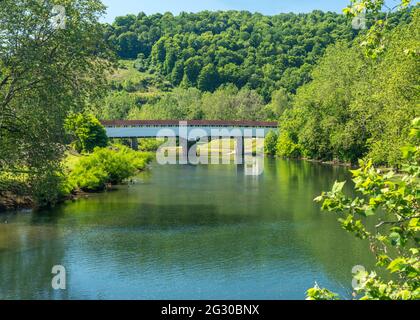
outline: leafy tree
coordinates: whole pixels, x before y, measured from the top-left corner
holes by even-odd
[[[219,76],[216,68],[211,64],[209,64],[203,68],[200,72],[198,79],[198,88],[202,91],[208,91],[212,92],[218,87],[219,83]]]
[[[416,103],[419,96],[417,88],[418,80],[413,70],[417,70],[419,61],[413,53],[420,43],[419,32],[419,9],[413,9],[411,21],[395,28],[387,34],[387,48],[381,55],[381,59],[372,60],[366,56],[358,44],[351,45],[340,42],[328,48],[325,55],[314,68],[311,74],[312,81],[301,87],[292,98],[290,106],[280,117],[280,126],[281,138],[289,141],[285,145],[297,144],[303,157],[326,160],[337,160],[356,163],[359,158],[371,158],[375,164],[385,164],[397,167],[401,159],[399,150],[402,146],[409,128],[410,119],[419,115]],[[296,149],[279,146],[283,155],[289,156],[288,152]]]
[[[342,190],[346,182],[336,182],[330,192],[324,192],[314,200],[323,202],[322,208],[326,210],[336,212],[341,216],[339,220],[343,228],[358,237],[369,241],[371,250],[375,254],[378,267],[385,267],[387,271],[391,273],[391,280],[386,280],[378,276],[376,272],[368,272],[362,269],[356,275],[357,285],[354,289],[361,299],[397,299],[404,300],[420,298],[420,257],[419,250],[420,212],[419,208],[420,172],[420,118],[416,118],[412,123],[407,145],[403,149],[403,159],[401,173],[397,175],[393,170],[386,172],[374,168],[371,161],[360,161],[360,168],[352,171],[356,191],[361,195],[353,199],[346,196]],[[346,10],[352,14],[366,10],[376,12],[382,8],[384,1],[351,1],[355,5]],[[308,290],[308,299],[335,299],[336,295],[317,286]],[[369,30],[367,39],[369,47],[368,56],[376,58],[383,48],[381,44],[373,42],[369,43],[369,37],[376,32],[377,24]],[[411,52],[406,46],[411,42],[405,42],[400,44],[406,52]],[[367,221],[377,218],[373,228]],[[402,1],[401,6],[408,5],[410,1]],[[415,22],[418,18],[418,12],[414,12]],[[390,62],[398,61],[398,57],[393,57]]]
[[[138,41],[137,36],[134,32],[129,31],[122,34],[118,37],[118,54],[123,58],[132,58],[132,59],[137,57],[139,50],[139,45]]]
[[[419,249],[420,215],[419,191],[420,185],[420,118],[413,120],[413,125],[410,135],[411,143],[403,149],[405,162],[401,174],[397,176],[393,170],[386,172],[374,168],[371,161],[367,162],[361,161],[359,169],[352,171],[355,190],[361,195],[355,198],[349,198],[342,191],[345,182],[336,182],[330,192],[324,192],[314,200],[322,203],[322,209],[338,213],[340,223],[343,228],[357,237],[369,241],[371,250],[375,254],[378,267],[383,267],[393,275],[391,280],[386,280],[380,277],[373,271],[360,270],[355,277],[357,281],[356,293],[360,295],[361,299],[420,299],[420,253]],[[336,297],[330,292],[317,286],[308,291],[308,299],[329,299]],[[375,218],[373,226],[368,222]]]
[[[105,129],[99,121],[94,115],[87,113],[73,113],[68,116],[65,122],[65,128],[75,141],[73,142],[75,149],[79,152],[92,152],[95,147],[105,147],[108,143],[108,138]]]
[[[375,20],[366,33],[364,39],[361,43],[361,45],[365,50],[366,55],[372,58],[376,58],[384,52],[386,37],[386,32],[391,25],[389,22],[388,15],[396,10],[401,10],[408,7],[412,1],[410,0],[398,0],[396,6],[390,7],[382,0],[351,0],[351,4],[343,10],[344,14],[354,19],[355,18],[362,16],[368,13],[372,14],[376,17]],[[387,11],[387,15],[383,18],[379,17],[382,10]]]
[[[148,16],[141,12],[137,17],[130,15],[117,18],[112,25],[107,26],[106,38],[109,43],[117,47],[117,54],[122,58],[136,58],[139,53],[143,53],[150,71],[157,70],[176,86],[181,82],[185,88],[200,86],[198,78],[202,74],[201,88],[205,91],[214,91],[219,85],[232,84],[239,88],[247,86],[258,91],[266,101],[270,100],[271,93],[281,86],[294,93],[297,87],[310,80],[308,76],[312,67],[328,45],[340,40],[351,40],[356,34],[343,16],[338,14],[317,12],[306,14],[281,14],[269,17],[244,11],[212,12],[207,11],[193,14],[182,13],[178,16],[157,14]],[[213,78],[216,69],[219,76],[215,81],[205,81],[207,76]],[[213,65],[215,70],[208,66]],[[314,28],[319,30],[314,33]]]
[[[302,153],[301,148],[299,145],[290,133],[285,131],[286,132],[281,132],[278,138],[277,149],[277,155],[285,157],[294,158],[298,158],[302,156]]]
[[[106,61],[111,56],[103,40],[104,27],[97,21],[106,9],[99,0],[82,0],[66,1],[62,3],[65,10],[65,25],[56,22],[52,1],[2,0],[0,8],[0,171],[15,174],[25,174],[26,193],[41,204],[52,204],[58,199],[60,165],[65,139],[63,124],[69,110],[78,110],[102,97],[105,89],[105,72],[111,65]],[[48,199],[40,199],[47,194]],[[0,182],[0,193],[3,191]]]
[[[143,105],[141,108],[134,107],[130,111],[128,117],[130,119],[166,119],[185,120],[200,119],[202,118],[201,97],[201,93],[198,89],[192,88],[187,89],[177,88],[171,92],[164,95],[158,100],[153,103]]]
[[[280,88],[272,93],[272,96],[271,103],[266,106],[265,109],[266,118],[273,121],[277,121],[287,108],[288,109],[291,105],[291,96],[287,91],[285,88]]]
[[[193,85],[197,84],[196,83],[202,67],[202,62],[201,58],[197,57],[192,57],[185,61],[184,68],[184,72],[186,79],[187,82],[192,84]]]
[[[204,93],[202,99],[202,104],[203,116],[205,119],[216,120],[261,120],[263,116],[263,112],[262,111],[264,106],[262,97],[258,95],[255,91],[244,88],[244,89],[239,90],[234,86],[226,86],[218,89],[213,93]]]
[[[274,156],[272,155],[276,155],[277,149],[278,136],[277,132],[273,131],[271,131],[266,135],[265,139],[264,143],[265,143],[264,147],[265,153]]]
[[[184,67],[183,63],[178,61],[179,62],[176,62],[174,67],[172,71],[171,79],[172,83],[176,86],[180,84],[183,78],[184,74]]]
[[[235,119],[243,120],[247,120],[247,119],[256,121],[264,119],[264,115],[263,111],[264,107],[264,102],[262,96],[255,91],[247,88],[242,88],[238,93],[233,99],[237,107],[237,111]]]
[[[118,91],[112,93],[106,97],[103,105],[100,109],[101,119],[112,119],[116,120],[123,119],[127,118],[129,112],[132,107],[136,105],[136,97],[132,94],[125,91]]]

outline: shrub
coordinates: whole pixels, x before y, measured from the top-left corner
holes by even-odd
[[[264,149],[266,154],[272,155],[276,155],[277,149],[278,135],[276,131],[270,131],[265,138],[264,145]]]
[[[140,139],[140,150],[143,151],[148,151],[152,152],[153,151],[157,151],[160,146],[165,142],[165,139],[155,138],[142,138],[144,139]]]
[[[301,156],[301,150],[299,145],[293,141],[293,140],[287,132],[282,132],[278,138],[277,147],[277,154],[280,156],[288,157],[293,158],[297,158]]]
[[[76,189],[80,189],[86,191],[97,191],[105,189],[107,184],[117,184],[136,174],[139,170],[143,170],[147,164],[151,159],[151,155],[147,153],[142,153],[134,151],[122,145],[114,145],[113,147],[107,148],[95,148],[93,153],[80,159],[69,176],[69,183]]]

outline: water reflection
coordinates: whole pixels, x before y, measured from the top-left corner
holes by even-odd
[[[351,269],[354,264],[372,265],[372,258],[366,255],[366,244],[353,238],[340,229],[334,216],[320,212],[312,200],[321,191],[329,188],[334,180],[347,178],[346,169],[294,161],[265,159],[263,176],[247,176],[235,165],[164,166],[154,165],[151,171],[138,176],[136,185],[122,186],[117,190],[63,205],[48,212],[10,214],[7,224],[0,224],[0,298],[73,299],[125,299],[303,299],[307,288],[312,286],[315,281],[347,296],[351,287]],[[56,264],[63,264],[67,270],[68,289],[59,293],[51,289],[51,267]]]

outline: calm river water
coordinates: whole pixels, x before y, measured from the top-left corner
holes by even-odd
[[[134,185],[118,187],[115,191],[95,195],[59,206],[47,212],[20,212],[0,215],[0,299],[305,299],[305,290],[317,283],[347,297],[351,294],[352,267],[357,264],[372,267],[373,260],[366,250],[368,244],[354,238],[341,229],[334,215],[320,211],[319,206],[311,200],[323,190],[328,190],[335,180],[348,178],[347,169],[296,161],[265,159],[264,172],[261,176],[245,176],[243,168],[232,165],[186,166],[153,164],[151,169],[137,177]],[[67,275],[67,290],[56,291],[51,288],[52,270],[53,265],[64,265]]]

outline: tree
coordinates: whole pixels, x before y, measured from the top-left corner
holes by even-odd
[[[198,77],[200,73],[202,66],[202,59],[199,57],[192,57],[185,61],[184,69],[184,73],[187,79],[187,81],[193,85],[196,85]]]
[[[265,153],[272,156],[276,155],[277,147],[278,136],[277,132],[273,131],[271,131],[266,135],[264,145]]]
[[[171,92],[167,93],[154,103],[147,104],[143,105],[140,109],[136,108],[131,111],[128,116],[129,119],[151,119],[149,120],[162,119],[193,120],[193,119],[197,120],[202,119],[201,92],[195,88],[181,89],[183,88],[176,88]]]
[[[257,93],[257,91],[248,89],[246,88],[242,88],[235,97],[233,97],[235,105],[237,106],[237,112],[236,119],[241,120],[252,120],[256,121],[264,119],[263,108],[264,110],[264,102],[262,96]]]
[[[29,194],[33,196],[48,194],[48,200],[36,199],[45,204],[54,203],[58,196],[59,179],[55,179],[59,173],[65,135],[63,127],[64,120],[69,110],[78,110],[102,97],[105,89],[105,71],[111,66],[107,60],[110,56],[109,51],[103,40],[103,28],[97,19],[105,12],[105,8],[99,0],[77,0],[64,2],[63,7],[53,8],[53,1],[2,0],[0,7],[0,170],[15,174],[24,173]],[[63,24],[58,20],[61,15]],[[3,188],[0,181],[0,193]]]
[[[198,79],[198,88],[202,91],[208,91],[212,92],[218,87],[219,83],[219,75],[216,68],[215,68],[213,64],[208,64],[201,70]]]
[[[120,58],[135,57],[139,53],[143,53],[148,61],[150,72],[158,71],[176,87],[181,81],[184,88],[200,86],[197,80],[201,72],[203,77],[201,84],[204,91],[213,91],[221,84],[232,84],[240,89],[246,86],[257,91],[266,101],[270,100],[272,92],[281,86],[294,94],[298,86],[309,81],[309,73],[312,67],[323,54],[326,47],[338,40],[351,40],[356,34],[343,16],[335,13],[323,14],[316,13],[300,14],[281,14],[269,17],[242,11],[229,11],[229,18],[226,12],[218,12],[183,13],[177,16],[157,14],[148,16],[143,13],[137,16],[129,15],[117,18],[105,35],[108,42],[118,47],[117,53]],[[218,85],[214,85],[212,79],[206,82],[206,76],[212,77],[216,72],[210,67],[203,71],[207,65],[213,65],[219,74]],[[186,76],[183,82],[184,70]]]
[[[214,93],[204,93],[202,99],[202,106],[203,116],[205,119],[216,120],[261,120],[263,116],[262,110],[264,106],[262,97],[255,91],[244,88],[244,89],[239,90],[233,85],[223,87],[219,87]]]
[[[136,100],[134,95],[129,93],[125,91],[118,91],[111,94],[104,99],[104,103],[100,109],[101,119],[114,120],[118,120],[125,119],[127,116],[129,111],[132,107],[136,105]]]
[[[398,0],[396,5],[390,8],[383,0],[351,0],[351,4],[343,10],[344,14],[354,19],[360,18],[365,19],[365,14],[369,13],[374,15],[376,19],[365,35],[363,40],[360,44],[365,50],[365,54],[369,57],[376,58],[382,54],[386,46],[386,32],[390,26],[388,17],[394,10],[401,10],[408,7],[412,0]],[[380,19],[379,15],[382,10],[386,11],[387,13],[384,19]]]
[[[132,59],[137,57],[139,51],[138,48],[139,46],[137,36],[136,34],[130,31],[120,35],[118,38],[118,53],[121,57],[126,58],[130,58]]]
[[[108,143],[108,138],[105,129],[99,121],[99,120],[94,117],[94,115],[87,113],[75,113],[68,116],[65,122],[65,128],[72,137],[74,139],[73,144],[75,148],[78,152],[92,152],[95,147],[105,147]]]
[[[183,78],[184,74],[184,66],[182,62],[177,61],[172,71],[171,80],[174,85],[177,86],[180,84]]]
[[[273,121],[277,121],[286,109],[288,109],[291,105],[291,99],[290,95],[285,88],[280,88],[272,93],[271,103],[266,106],[265,108],[266,118]]]
[[[415,118],[412,122],[412,127],[407,139],[407,144],[402,150],[403,159],[401,172],[397,176],[393,170],[387,172],[374,168],[371,161],[359,161],[360,168],[352,171],[355,190],[361,195],[353,199],[346,196],[343,192],[344,182],[336,182],[330,192],[324,192],[314,200],[323,203],[321,207],[325,210],[336,212],[341,216],[339,220],[343,228],[361,239],[367,239],[370,243],[371,251],[375,254],[378,267],[384,267],[391,275],[392,280],[386,280],[380,277],[373,271],[369,273],[363,268],[358,271],[354,278],[356,280],[355,293],[365,300],[374,299],[384,299],[416,300],[420,299],[420,252],[419,248],[420,216],[419,192],[420,188],[420,118]],[[367,10],[376,13],[382,8],[384,1],[351,1],[354,5],[346,10],[349,14],[359,13]],[[336,299],[337,295],[317,285],[308,290],[308,299],[314,300],[327,299]],[[369,37],[376,32],[377,24],[369,30],[367,41],[370,47],[367,55],[376,59],[383,48],[380,42],[370,42]],[[400,6],[407,6],[411,1],[402,1]],[[411,49],[405,47],[408,43],[402,47],[409,54]],[[418,17],[418,11],[414,12],[415,22]],[[373,226],[367,222],[375,218]],[[399,58],[394,57],[391,62]]]
[[[290,100],[290,105],[282,114],[279,121],[280,125],[281,139],[297,144],[303,157],[330,161],[335,160],[356,164],[359,158],[370,158],[376,164],[398,167],[401,160],[400,149],[404,143],[411,119],[419,115],[417,103],[419,98],[418,85],[418,78],[413,70],[417,70],[419,62],[415,52],[420,44],[419,29],[420,10],[413,9],[410,21],[391,30],[386,34],[387,46],[379,59],[368,58],[357,42],[351,45],[341,41],[327,48],[325,55],[312,70],[310,82],[302,86]],[[286,148],[279,146],[282,150],[281,155],[295,148]],[[273,95],[272,105],[277,100]]]
[[[368,240],[372,251],[375,255],[378,267],[383,267],[394,276],[391,280],[382,279],[375,271],[369,272],[362,269],[355,275],[357,285],[354,289],[361,299],[397,299],[404,300],[411,299],[415,300],[420,299],[420,252],[419,248],[420,222],[420,203],[419,199],[420,181],[420,118],[415,118],[410,135],[410,143],[403,150],[405,160],[401,175],[396,175],[394,171],[385,172],[374,168],[371,161],[365,162],[361,160],[359,169],[352,171],[355,190],[361,195],[355,198],[349,198],[342,192],[345,182],[336,182],[331,191],[323,193],[314,200],[322,203],[322,209],[337,213],[342,227],[359,238]],[[322,289],[317,286],[308,290],[308,299],[331,299],[337,297],[326,289]],[[369,222],[374,219],[374,223]]]

